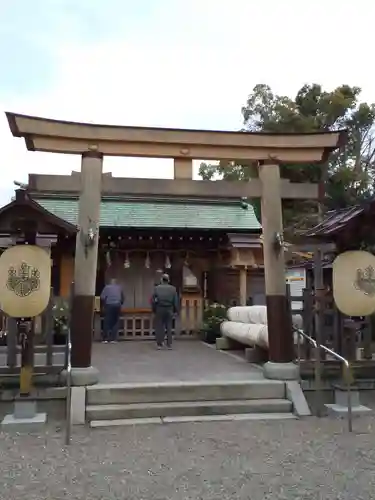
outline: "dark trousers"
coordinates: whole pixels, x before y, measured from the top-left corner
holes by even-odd
[[[162,308],[158,307],[155,312],[155,334],[157,345],[161,346],[164,342],[165,336],[167,341],[167,346],[171,346],[172,342],[172,333],[173,311],[169,308]]]
[[[104,320],[103,337],[103,341],[113,341],[117,340],[117,335],[118,331],[120,314],[121,310],[121,305],[108,305],[110,304],[104,306]]]

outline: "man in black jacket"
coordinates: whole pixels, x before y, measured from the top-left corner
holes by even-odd
[[[179,307],[179,301],[177,292],[175,287],[169,283],[169,275],[164,274],[161,279],[161,283],[155,287],[152,299],[152,305],[155,316],[155,333],[158,350],[162,348],[164,341],[166,335],[167,348],[172,349],[172,328],[173,316],[178,313]]]

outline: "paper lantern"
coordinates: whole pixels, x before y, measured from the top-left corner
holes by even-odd
[[[349,316],[366,316],[375,312],[375,256],[368,252],[362,251],[348,251],[338,256],[333,263],[333,293],[335,302],[339,310],[343,313]]]

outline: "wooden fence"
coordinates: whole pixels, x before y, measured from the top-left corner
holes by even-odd
[[[54,318],[53,308],[59,300],[56,301],[51,294],[50,300],[47,308],[41,316],[37,317],[34,321],[30,321],[27,326],[33,330],[34,348],[34,372],[41,374],[56,374],[62,371],[65,366],[66,348],[63,337],[59,345],[56,344],[56,332],[54,328]],[[21,351],[20,340],[18,337],[18,331],[17,320],[13,318],[9,318],[0,312],[0,374],[6,374],[10,375],[19,373],[21,364]]]
[[[334,302],[332,293],[316,296],[312,289],[304,289],[302,297],[289,297],[290,303],[299,301],[304,333],[315,339],[320,343],[325,345],[350,361],[357,376],[375,378],[374,339],[374,323],[370,317],[358,318],[350,318],[342,314],[337,308]],[[302,374],[308,375],[313,373],[314,365],[314,353],[310,344],[303,342],[300,347]],[[321,358],[325,368],[325,375],[334,376],[340,368],[340,363],[322,351]]]
[[[180,314],[173,320],[172,331],[176,338],[193,338],[197,332],[201,329],[202,325],[204,304],[203,299],[185,297],[182,301]],[[153,339],[155,334],[153,314],[149,311],[140,311],[136,312],[127,313],[121,316],[119,328],[119,338],[124,340],[141,339]],[[94,338],[99,341],[103,328],[103,318],[98,311],[95,318]]]

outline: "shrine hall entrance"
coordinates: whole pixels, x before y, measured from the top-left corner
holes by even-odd
[[[145,340],[154,338],[154,319],[151,307],[151,299],[155,285],[159,284],[163,274],[167,273],[170,277],[171,284],[175,286],[180,299],[180,313],[173,321],[172,331],[175,338],[194,338],[202,326],[204,303],[204,277],[199,278],[189,266],[172,266],[168,258],[161,259],[161,254],[151,258],[149,253],[113,253],[111,257],[110,264],[102,274],[101,279],[97,280],[95,324],[94,338],[100,340],[103,327],[103,320],[100,309],[100,293],[105,283],[109,282],[111,278],[115,278],[122,287],[124,292],[125,300],[120,319],[119,330],[119,340]],[[98,277],[101,272],[98,268]],[[164,266],[167,261],[168,267]]]

